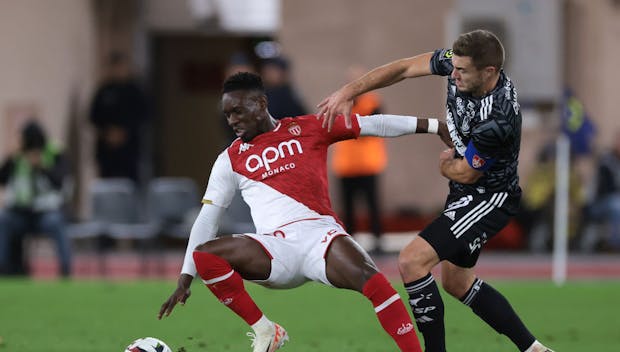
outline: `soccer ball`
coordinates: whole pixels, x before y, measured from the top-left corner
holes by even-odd
[[[162,341],[156,338],[150,337],[146,337],[144,338],[140,338],[134,341],[128,346],[126,348],[124,352],[172,352],[172,350]]]

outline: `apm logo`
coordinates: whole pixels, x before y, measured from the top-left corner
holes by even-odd
[[[272,170],[271,165],[280,159],[297,154],[303,154],[303,150],[300,142],[295,139],[290,139],[292,140],[282,142],[276,147],[270,146],[264,149],[260,155],[254,154],[250,155],[246,160],[246,169],[250,172],[255,172],[264,167],[266,171]]]

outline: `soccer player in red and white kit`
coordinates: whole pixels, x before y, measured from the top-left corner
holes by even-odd
[[[276,121],[268,112],[266,96],[259,76],[245,72],[230,76],[223,85],[222,108],[228,123],[238,137],[217,159],[212,169],[201,210],[193,226],[177,288],[161,307],[158,318],[169,315],[177,303],[184,304],[190,295],[190,285],[196,273],[219,300],[243,319],[253,330],[253,352],[276,351],[288,338],[287,332],[279,325],[269,320],[245,290],[243,279],[274,288],[291,288],[313,281],[340,288],[358,291],[370,300],[382,326],[402,351],[422,352],[412,321],[400,297],[369,256],[343,228],[332,209],[329,198],[326,165],[327,149],[330,144],[362,135],[393,137],[407,134],[428,132],[429,121],[436,126],[436,120],[403,116],[377,115],[370,117],[353,116],[353,128],[346,128],[342,117],[337,119],[331,132],[326,134],[315,114]],[[215,238],[218,228],[218,220],[238,189],[250,207],[257,234],[244,234]],[[438,132],[444,138],[449,138],[446,129]]]

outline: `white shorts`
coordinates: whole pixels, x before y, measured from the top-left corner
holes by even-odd
[[[332,217],[327,218],[307,219],[297,221],[280,227],[272,233],[264,234],[246,234],[240,235],[249,237],[260,243],[271,258],[271,272],[268,280],[251,280],[254,282],[267,287],[276,288],[290,288],[299,286],[308,281],[315,281],[332,286],[327,278],[325,257],[328,249],[333,239],[339,236],[349,236],[343,228]]]

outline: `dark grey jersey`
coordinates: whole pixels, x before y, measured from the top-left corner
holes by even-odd
[[[481,97],[474,97],[466,93],[459,92],[452,78],[448,77],[446,122],[458,157],[463,157],[468,146],[471,142],[477,151],[494,160],[493,164],[475,184],[463,184],[451,181],[450,186],[451,192],[466,193],[507,192],[512,195],[516,196],[520,195],[519,179],[517,171],[520,146],[522,117],[517,99],[517,93],[513,83],[502,71],[496,87],[486,95]],[[441,49],[435,51],[429,65],[434,75],[449,76],[453,70],[451,49]]]

